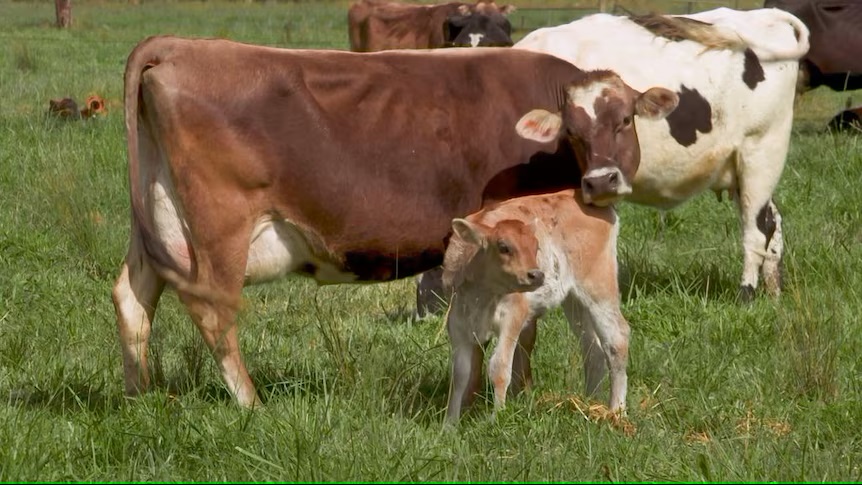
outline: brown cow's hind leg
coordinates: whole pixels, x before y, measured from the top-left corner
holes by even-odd
[[[150,381],[147,365],[147,348],[152,322],[159,298],[163,291],[165,282],[157,274],[148,262],[140,241],[133,230],[132,241],[119,277],[116,281],[112,293],[112,297],[117,317],[117,324],[124,363],[125,389],[127,395],[136,395],[148,389]]]

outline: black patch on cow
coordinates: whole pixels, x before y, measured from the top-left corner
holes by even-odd
[[[754,288],[750,285],[741,285],[739,289],[738,295],[737,297],[740,302],[745,303],[749,303],[753,301],[755,296],[755,292]]]
[[[712,112],[710,104],[696,89],[691,89],[683,85],[678,93],[679,101],[678,107],[666,117],[670,130],[671,135],[681,146],[689,146],[697,142],[697,132],[708,133],[712,131]]]
[[[757,84],[765,80],[764,70],[756,54],[749,48],[747,48],[744,53],[744,70],[742,76],[743,82],[752,90],[756,89]]]
[[[415,275],[431,269],[443,263],[444,248],[441,244],[440,249],[423,251],[417,254],[405,255],[384,254],[379,252],[369,251],[362,251],[346,252],[345,257],[345,266],[348,271],[358,276],[360,281],[389,281]]]
[[[766,246],[768,247],[769,243],[773,236],[776,229],[776,221],[774,212],[771,203],[766,203],[756,217],[756,223],[758,230],[766,236]]]

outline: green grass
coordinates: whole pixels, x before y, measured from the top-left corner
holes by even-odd
[[[595,419],[583,405],[579,351],[559,311],[542,321],[535,357],[536,390],[515,399],[492,422],[487,399],[471,410],[458,430],[442,431],[448,387],[448,345],[441,318],[412,323],[413,286],[410,280],[381,285],[319,287],[300,277],[246,290],[240,336],[245,359],[267,406],[262,412],[246,412],[233,405],[196,331],[172,292],[163,296],[152,338],[155,391],[132,401],[123,397],[122,368],[110,291],[126,250],[129,220],[121,94],[124,60],[137,41],[154,33],[218,36],[277,46],[347,48],[345,2],[236,3],[74,2],[74,28],[65,32],[52,28],[53,8],[49,3],[0,1],[0,121],[0,481],[239,481],[429,480],[580,481],[857,481],[862,480],[862,368],[858,350],[862,344],[862,138],[824,134],[824,122],[842,106],[846,96],[815,90],[798,101],[795,131],[787,166],[776,196],[784,217],[786,293],[777,301],[761,297],[749,307],[734,302],[741,267],[740,236],[733,206],[707,193],[660,219],[656,211],[630,205],[621,206],[620,262],[625,314],[632,325],[628,430]],[[93,91],[107,98],[109,113],[106,118],[65,124],[45,117],[49,99],[71,95],[80,101]]]

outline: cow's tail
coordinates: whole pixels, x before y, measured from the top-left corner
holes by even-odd
[[[161,64],[165,52],[164,45],[155,37],[151,37],[138,44],[128,57],[124,77],[124,105],[127,140],[128,172],[133,231],[132,238],[136,231],[149,263],[159,275],[178,290],[207,301],[236,307],[239,303],[236,298],[209,286],[192,281],[190,277],[174,259],[156,235],[145,208],[146,204],[141,189],[143,184],[140,164],[138,120],[142,103],[141,90],[141,79],[144,72]]]
[[[810,47],[809,40],[810,33],[808,28],[799,18],[792,14],[780,9],[771,9],[776,16],[779,23],[790,25],[794,32],[794,36],[796,40],[795,44],[789,43],[782,41],[770,43],[769,41],[763,42],[764,40],[751,42],[752,49],[761,61],[777,61],[798,60],[805,56],[808,52]],[[778,35],[770,37],[780,39]],[[764,35],[761,33],[755,35]]]

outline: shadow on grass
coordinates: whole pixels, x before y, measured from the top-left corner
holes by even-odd
[[[651,297],[663,294],[669,295],[683,294],[690,298],[694,297],[736,303],[739,290],[739,282],[736,278],[737,274],[716,263],[691,264],[686,267],[671,268],[667,266],[655,264],[645,256],[628,254],[620,258],[619,271],[619,282],[622,301],[627,302],[642,297]],[[762,288],[758,288],[757,294],[762,293]],[[741,260],[738,269],[741,271]]]
[[[124,403],[125,397],[120,394],[106,393],[100,384],[95,386],[90,383],[74,381],[52,389],[42,388],[38,386],[26,387],[20,387],[10,390],[6,393],[9,404],[31,409],[42,409],[58,414],[84,411],[94,414],[101,415],[118,410]]]

